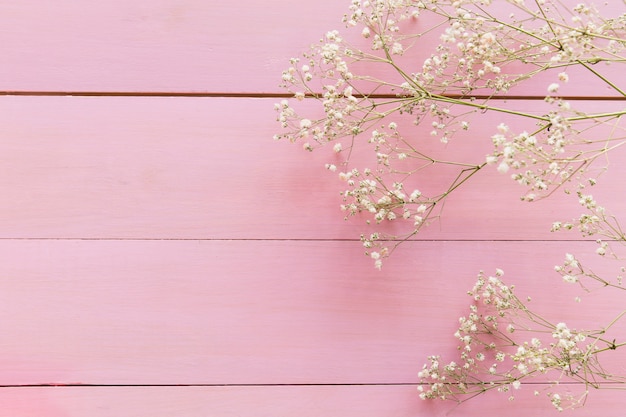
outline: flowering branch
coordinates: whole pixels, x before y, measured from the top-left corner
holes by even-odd
[[[571,329],[563,322],[553,323],[529,308],[530,299],[523,301],[514,294],[514,286],[508,286],[502,281],[503,271],[497,270],[495,276],[486,277],[481,271],[475,285],[468,293],[473,300],[469,315],[459,319],[460,325],[454,336],[459,340],[460,363],[453,361],[443,365],[440,355],[430,356],[419,374],[421,383],[418,387],[422,399],[445,399],[461,402],[491,390],[508,393],[509,399],[513,401],[515,391],[520,389],[523,381],[533,378],[542,378],[550,383],[545,393],[556,408],[561,411],[584,403],[590,388],[600,388],[602,384],[626,382],[626,377],[607,373],[600,363],[601,354],[611,352],[626,345],[626,341],[618,343],[603,336],[626,314],[623,310],[613,321],[603,328],[581,331]],[[582,383],[583,390],[577,394],[559,391],[559,385],[569,381]],[[527,333],[533,336],[530,340],[524,338]]]
[[[367,224],[381,225],[379,230],[360,237],[366,253],[378,269],[395,248],[441,216],[446,200],[459,189],[470,186],[473,178],[491,165],[525,188],[521,200],[530,202],[549,197],[559,190],[573,196],[584,212],[574,220],[557,219],[551,231],[577,230],[585,237],[597,238],[596,254],[608,259],[620,259],[613,245],[626,244],[626,236],[617,218],[596,202],[589,189],[608,168],[607,156],[626,142],[620,123],[626,111],[586,112],[559,95],[560,86],[568,83],[575,67],[624,98],[626,91],[599,70],[597,65],[626,63],[626,14],[606,18],[592,5],[581,3],[569,8],[556,0],[502,0],[496,8],[490,0],[352,0],[343,21],[349,31],[357,28],[361,40],[351,44],[336,30],[330,31],[302,57],[292,59],[282,75],[282,86],[294,96],[274,105],[282,131],[274,137],[300,143],[307,152],[330,147],[334,155],[324,167],[344,181],[342,210],[346,219],[353,216],[365,217]],[[610,382],[625,382],[623,377],[603,371],[598,357],[626,345],[606,338],[604,333],[626,314],[622,312],[607,327],[579,332],[561,323],[552,323],[534,312],[501,281],[501,270],[493,277],[480,276],[470,294],[475,300],[455,336],[460,340],[461,364],[441,365],[440,356],[432,356],[420,375],[427,385],[420,385],[423,398],[463,399],[494,389],[505,391],[520,388],[523,378],[554,375],[553,384],[563,379],[581,382],[586,389]],[[522,111],[507,102],[496,105],[493,100],[536,80],[541,75],[548,77],[543,111]],[[599,283],[602,287],[623,290],[620,274],[615,281],[603,278],[583,266],[574,255],[568,254],[564,264],[555,268],[565,282],[579,283],[584,291],[590,289],[582,280]],[[493,150],[484,158],[477,160],[444,155],[456,140],[489,141]],[[503,114],[513,123],[499,123],[489,138],[471,136],[473,123],[485,114]],[[549,391],[550,400],[557,409],[583,402],[586,392],[576,398]],[[388,235],[382,223],[400,223],[401,234]],[[414,136],[414,126],[427,127],[431,139]],[[371,166],[358,166],[356,155],[370,154]],[[424,172],[436,168],[439,190]],[[519,334],[536,335],[528,339],[516,339]]]

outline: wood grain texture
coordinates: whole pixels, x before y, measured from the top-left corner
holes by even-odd
[[[0,240],[1,309],[7,320],[0,322],[2,361],[1,385],[24,384],[307,384],[417,383],[417,374],[428,355],[438,353],[457,361],[456,342],[453,336],[458,317],[466,314],[471,301],[465,292],[472,287],[479,270],[504,269],[521,297],[533,296],[533,307],[555,322],[564,321],[574,328],[594,328],[607,324],[621,311],[619,293],[582,294],[575,286],[563,284],[552,268],[564,258],[564,246],[557,242],[409,242],[380,273],[364,258],[358,242],[256,241],[163,241]],[[624,352],[617,351],[608,356],[607,365],[623,367]],[[574,254],[593,249],[593,243],[581,242],[567,244]],[[575,295],[583,296],[583,304],[574,303]],[[589,310],[582,317],[581,306]]]
[[[5,97],[0,100],[0,122],[3,127],[3,138],[0,142],[0,186],[4,194],[0,204],[0,238],[215,239],[358,239],[360,233],[371,231],[363,217],[344,221],[339,207],[345,184],[322,167],[326,162],[341,163],[343,156],[336,156],[329,147],[308,155],[299,144],[271,141],[272,134],[278,130],[273,110],[274,99],[66,97]],[[418,235],[418,239],[579,239],[577,233],[549,233],[552,221],[576,219],[581,213],[575,198],[559,193],[549,200],[526,204],[518,200],[525,190],[489,165],[447,200],[443,219]],[[476,119],[475,127],[446,146],[429,136],[427,127],[407,127],[405,132],[419,142],[425,151],[445,159],[480,164],[492,149],[490,138],[498,123],[512,119],[489,114]],[[626,210],[626,201],[614,197],[621,192],[626,151],[620,150],[611,155],[609,175],[601,176],[593,192],[597,199],[616,213]],[[422,171],[414,185],[425,192],[443,193],[459,171],[436,166]],[[374,153],[355,152],[350,166],[375,167]],[[615,108],[616,103],[586,102],[586,109],[598,112]],[[543,111],[535,102],[525,101],[514,104],[523,110]],[[512,128],[530,130],[535,124],[513,124]],[[401,225],[387,229],[393,233],[403,232]]]
[[[488,395],[489,401],[469,402],[455,408],[450,404],[421,402],[416,399],[414,387],[398,386],[283,386],[279,387],[96,387],[0,388],[0,397],[5,415],[25,417],[107,417],[111,416],[140,417],[147,415],[158,417],[204,417],[208,415],[216,415],[228,417],[272,417],[276,416],[327,417],[341,417],[354,415],[362,417],[378,417],[382,416],[405,417],[423,416],[436,417],[481,417],[487,415],[498,415],[506,408],[508,417],[571,415],[575,417],[582,417],[600,414],[607,417],[622,417],[620,396],[613,392],[597,392],[589,399],[585,409],[569,411],[565,414],[546,408],[543,403],[548,400],[535,398],[530,390],[520,390],[515,401],[511,404],[503,394]]]
[[[280,74],[288,65],[289,58],[298,55],[331,29],[344,29],[341,18],[348,8],[349,1],[321,0],[316,2],[280,0],[269,0],[261,4],[254,0],[242,0],[238,2],[204,2],[196,0],[139,0],[131,2],[119,0],[97,3],[78,0],[65,0],[53,3],[36,0],[25,0],[18,3],[0,2],[0,15],[2,19],[2,41],[0,48],[3,64],[0,68],[0,91],[120,92],[267,93],[279,93]],[[590,78],[586,72],[570,71],[572,82],[561,90],[561,95],[616,96],[604,83]],[[551,74],[510,92],[519,95],[545,95],[547,86],[556,80],[556,74]],[[624,6],[613,1],[598,6],[606,17],[614,17],[624,12]],[[427,47],[421,46],[407,58],[412,62],[421,62],[433,52]],[[596,70],[616,80],[622,71],[619,66],[610,67],[598,66]],[[346,36],[351,42],[359,44],[359,30]],[[417,28],[429,27],[430,22],[415,22]],[[434,46],[435,39],[424,44]],[[573,5],[578,0],[567,0]]]
[[[437,352],[453,360],[458,354],[453,333],[470,300],[465,293],[479,271],[500,268],[546,317],[583,329],[606,324],[624,308],[620,294],[598,291],[582,294],[582,305],[572,302],[580,289],[564,285],[552,270],[567,252],[593,252],[594,242],[575,241],[579,236],[548,233],[551,221],[576,217],[580,211],[564,196],[526,206],[517,201],[522,190],[494,170],[482,171],[471,186],[448,199],[444,219],[398,249],[380,272],[374,269],[357,238],[365,229],[363,219],[345,223],[339,211],[341,183],[322,168],[333,152],[303,153],[301,146],[271,141],[277,129],[273,107],[281,73],[288,61],[330,29],[338,28],[349,1],[323,0],[312,2],[282,0],[223,2],[192,0],[113,0],[106,2],[24,0],[19,2],[0,1],[1,38],[0,93],[33,95],[0,98],[0,312],[0,416],[40,417],[109,416],[371,417],[388,416],[557,416],[549,402],[533,397],[533,390],[548,388],[539,381],[523,385],[513,404],[496,392],[454,408],[452,404],[420,402],[414,385],[426,356]],[[473,163],[483,162],[495,125],[509,119],[490,113],[472,126],[471,135],[444,148],[433,140],[427,150]],[[621,178],[626,174],[626,154],[619,151],[608,162],[611,172],[593,193],[618,214],[626,210]],[[572,416],[623,416],[623,391],[592,392],[586,407]],[[573,72],[562,94],[603,98],[615,95],[603,85]],[[552,74],[511,94],[543,96]],[[576,102],[592,112],[619,108],[619,101]],[[617,350],[604,362],[609,369],[624,373],[624,351]],[[597,255],[589,255],[589,266],[612,277],[620,265],[603,265]],[[542,114],[546,111],[539,101],[519,100],[513,105]],[[425,172],[433,188],[446,186],[451,171],[431,182],[434,170]],[[617,16],[623,7],[614,2],[600,6],[608,16]],[[431,52],[423,47],[405,58],[418,63]],[[363,166],[372,162],[357,151],[351,163]],[[607,337],[624,335],[626,323],[619,323]],[[410,134],[425,138],[429,132],[415,128]],[[600,70],[620,75],[618,66]],[[61,96],[73,92],[91,97]]]

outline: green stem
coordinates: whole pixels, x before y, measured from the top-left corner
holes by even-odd
[[[437,101],[453,104],[457,104],[475,108],[479,109],[483,111],[492,111],[515,115],[518,116],[525,117],[546,122],[550,120],[545,116],[541,116],[508,109],[490,106],[489,105],[474,103],[470,101],[466,101],[447,97],[439,95],[430,95],[430,98]]]
[[[579,60],[575,61],[584,67],[598,77],[616,91],[621,95],[626,97],[626,93],[612,82],[593,69],[589,64],[581,60]]]
[[[595,340],[601,341],[608,344],[606,348],[597,349],[591,352],[591,355],[595,355],[602,352],[609,350],[615,350],[620,347],[626,346],[626,342],[621,342],[623,343],[616,344],[614,339],[612,342],[598,336]],[[603,334],[619,321],[626,314],[626,310],[623,311],[604,328],[601,330],[599,334]]]
[[[624,115],[626,115],[626,110],[622,110],[622,111],[611,112],[605,113],[589,114],[581,116],[571,117],[563,119],[566,121],[577,121],[594,119],[599,118],[620,117]]]
[[[436,94],[433,94],[424,87],[415,82],[412,77],[405,73],[393,60],[386,45],[383,46],[386,57],[386,62],[394,68],[402,77],[405,81],[421,92],[421,95],[414,99],[418,101],[426,98],[445,103],[462,105],[479,109],[483,111],[493,111],[525,117],[546,122],[550,119],[544,116],[540,116],[513,110],[490,106],[483,104],[474,103],[470,101],[457,99]]]
[[[486,162],[482,163],[482,164],[469,168],[464,169],[460,172],[452,183],[448,190],[441,195],[436,201],[438,202],[446,197],[453,191],[467,181],[481,169],[486,166]],[[469,172],[466,176],[463,177],[463,174]]]

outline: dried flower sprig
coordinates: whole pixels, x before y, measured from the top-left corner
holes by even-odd
[[[378,269],[400,243],[415,236],[424,227],[441,217],[445,201],[458,189],[469,185],[473,177],[491,166],[525,188],[521,200],[530,202],[549,197],[558,189],[570,195],[583,211],[577,219],[555,219],[551,231],[576,230],[586,238],[597,238],[595,253],[605,259],[623,260],[616,246],[626,245],[626,236],[617,218],[597,202],[590,190],[608,167],[608,156],[626,141],[623,124],[624,108],[592,113],[560,95],[569,83],[595,80],[617,97],[626,97],[626,88],[606,75],[605,66],[626,64],[626,12],[605,17],[591,3],[568,4],[555,0],[504,0],[493,5],[490,0],[352,0],[343,21],[348,31],[356,31],[360,40],[347,41],[337,30],[330,31],[302,57],[293,58],[282,76],[282,86],[294,96],[274,105],[282,131],[274,137],[301,143],[305,150],[332,149],[326,168],[345,182],[342,209],[345,217],[365,216],[367,224],[381,225],[377,231],[361,235],[361,242]],[[491,390],[514,392],[527,378],[538,377],[553,384],[547,393],[552,404],[559,410],[583,403],[589,388],[599,388],[608,382],[625,382],[624,377],[609,373],[600,366],[599,357],[626,344],[605,338],[606,331],[626,314],[621,312],[609,325],[593,330],[574,330],[559,322],[551,322],[538,315],[501,280],[501,270],[492,277],[481,275],[470,293],[474,301],[455,335],[459,341],[460,362],[443,363],[438,355],[432,356],[422,371],[421,397],[460,400]],[[587,292],[595,282],[600,288],[623,289],[621,272],[613,279],[604,278],[585,266],[570,252],[555,269],[566,283],[577,283]],[[541,111],[522,111],[509,101],[495,100],[525,86],[545,83],[544,103]],[[459,139],[491,143],[491,152],[477,160],[446,155]],[[493,124],[492,135],[477,137],[472,126],[486,114],[504,117]],[[585,390],[577,396],[557,390],[561,380],[577,381]],[[392,236],[381,223],[403,223]],[[363,161],[363,154],[369,154],[370,166],[358,166],[355,160]],[[426,170],[437,172],[437,190]],[[417,125],[428,138],[412,134]]]
[[[284,100],[276,104],[277,119],[285,130],[274,138],[303,142],[303,148],[310,151],[332,142],[333,153],[345,155],[339,164],[335,158],[324,166],[346,182],[342,207],[347,217],[361,213],[369,214],[368,224],[404,220],[406,233],[392,236],[380,231],[362,237],[363,244],[378,267],[400,242],[410,238],[439,216],[446,198],[489,163],[528,189],[522,199],[534,202],[574,179],[583,177],[596,160],[624,142],[618,127],[624,110],[597,114],[583,112],[557,96],[561,84],[569,82],[568,67],[582,67],[622,96],[623,91],[593,67],[600,62],[617,63],[624,62],[626,17],[605,19],[592,6],[578,5],[570,10],[553,1],[507,1],[511,13],[501,17],[490,12],[490,1],[464,1],[354,0],[343,20],[348,28],[359,27],[368,48],[351,45],[336,30],[330,31],[301,58],[292,58],[290,67],[282,73],[282,86],[294,94],[294,100]],[[516,133],[502,122],[491,137],[495,149],[484,161],[448,160],[438,156],[433,143],[401,133],[400,125],[412,124],[430,127],[430,136],[444,145],[470,129],[472,121],[487,112],[527,120],[529,130]],[[545,71],[555,71],[555,81],[547,87],[546,101],[552,109],[545,114],[536,114],[494,104],[490,97],[504,93]],[[426,194],[418,182],[420,170],[435,165],[456,170],[448,185],[437,191]],[[418,71],[403,62],[412,62],[425,46],[420,37],[435,31],[441,35]],[[374,165],[369,167],[350,167],[351,157],[359,149],[370,149]],[[608,124],[617,128],[610,135],[599,140],[592,136],[594,127]],[[322,113],[301,114],[298,108],[307,106],[312,99],[318,102]],[[424,22],[433,22],[431,27],[415,29]]]
[[[454,335],[458,341],[459,360],[443,363],[441,356],[431,356],[418,374],[422,382],[418,387],[422,399],[445,399],[461,402],[491,390],[506,393],[510,400],[514,400],[516,391],[522,388],[522,383],[530,379],[539,379],[550,387],[544,392],[559,411],[582,404],[591,388],[600,388],[602,384],[626,382],[626,377],[608,373],[600,363],[600,356],[626,345],[606,338],[605,334],[626,312],[621,312],[608,326],[593,330],[573,330],[562,322],[554,323],[546,319],[530,308],[530,301],[521,299],[514,293],[514,286],[508,286],[502,281],[503,271],[497,270],[494,276],[486,276],[481,271],[475,284],[468,294],[473,301],[468,315],[460,318],[460,326]],[[563,387],[562,382],[579,382],[583,390],[576,394]]]

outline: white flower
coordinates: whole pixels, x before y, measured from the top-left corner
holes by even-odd
[[[375,268],[379,270],[381,270],[382,266],[382,261],[380,259],[376,259],[378,260],[375,260]]]
[[[486,157],[486,163],[492,165],[496,163],[498,159],[498,158],[492,155],[490,155]]]
[[[480,41],[482,46],[487,47],[491,46],[492,45],[496,42],[496,38],[494,34],[491,32],[487,32],[482,35]]]
[[[349,172],[340,172],[339,174],[339,178],[344,181],[348,181],[352,176],[353,175]]]
[[[504,173],[508,172],[509,168],[510,168],[508,164],[505,162],[501,162],[498,167],[497,169],[499,173]]]
[[[500,123],[497,127],[498,131],[502,134],[506,134],[509,130],[509,127],[503,123]]]
[[[392,47],[392,54],[397,55],[402,55],[404,51],[402,44],[395,42]]]
[[[422,195],[420,191],[416,189],[410,194],[409,199],[410,202],[414,202]]]
[[[560,86],[558,83],[553,83],[548,86],[548,92],[552,93],[556,93],[558,90]]]
[[[333,147],[333,151],[336,153],[338,153],[342,151],[342,144],[340,143],[336,143]]]
[[[574,256],[575,255],[569,254],[571,253],[566,253],[565,258],[565,265],[570,265],[575,268],[579,266],[578,262]]]
[[[371,34],[370,29],[366,27],[365,27],[361,33],[364,38],[369,38]]]

